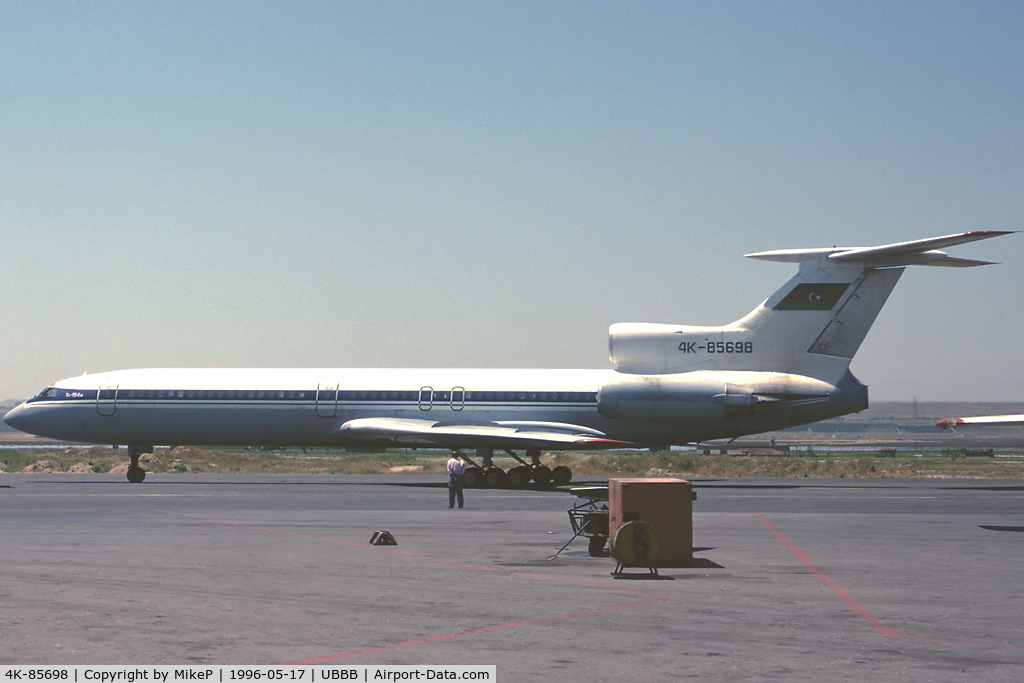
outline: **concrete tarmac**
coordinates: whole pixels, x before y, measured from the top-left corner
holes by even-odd
[[[837,680],[1021,680],[1024,676],[1024,482],[981,480],[695,480],[694,531],[698,567],[661,570],[662,580],[612,579],[613,559],[589,557],[585,538],[548,560],[572,536],[566,511],[578,499],[559,491],[469,490],[466,509],[449,510],[442,482],[426,477],[150,474],[142,485],[128,485],[122,475],[0,475],[0,664],[496,664],[500,681]],[[398,546],[371,546],[368,539],[379,529],[395,535]]]

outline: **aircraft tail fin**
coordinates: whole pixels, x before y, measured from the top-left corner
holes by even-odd
[[[704,327],[623,323],[610,328],[610,357],[622,373],[659,374],[706,370],[768,371],[800,374],[832,382],[839,381],[904,270],[909,265],[967,267],[990,264],[986,262],[950,257],[937,249],[998,236],[1008,231],[979,231],[873,247],[775,250],[746,255],[750,258],[799,263],[799,272],[746,317],[722,327]]]

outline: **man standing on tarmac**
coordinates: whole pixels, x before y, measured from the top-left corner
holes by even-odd
[[[459,508],[463,508],[464,503],[463,486],[463,478],[466,468],[466,464],[462,459],[461,454],[457,451],[453,451],[451,457],[447,463],[447,469],[449,477],[448,489],[449,491],[449,508],[453,508],[457,497]]]

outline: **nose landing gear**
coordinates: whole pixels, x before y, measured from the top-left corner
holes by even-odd
[[[129,483],[143,483],[147,472],[139,465],[139,460],[141,455],[148,452],[152,452],[153,446],[129,446],[129,453],[130,463],[127,472],[127,479]]]

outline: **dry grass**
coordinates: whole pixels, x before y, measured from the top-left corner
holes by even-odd
[[[614,476],[781,477],[929,478],[999,478],[1024,479],[1024,459],[966,458],[957,452],[885,457],[871,453],[788,457],[744,457],[696,454],[688,451],[606,451],[546,453],[541,460],[548,466],[566,465],[572,469],[576,478]],[[340,451],[272,451],[208,450],[190,447],[157,450],[155,454],[143,456],[143,466],[150,472],[357,474],[415,474],[444,475],[447,453],[440,451],[419,451],[357,454]],[[13,449],[0,451],[0,468],[9,472],[119,472],[127,469],[127,451],[96,447],[51,450]],[[495,464],[507,469],[517,464],[510,457],[495,457]]]
[[[585,454],[563,453],[546,457],[544,461],[550,465],[565,465],[573,469],[574,475],[738,477],[917,478],[959,477],[968,478],[1024,478],[1024,459],[1018,460],[962,458],[959,454],[949,455],[936,454],[918,457],[883,457],[877,454],[818,455],[809,457],[744,457],[713,455],[701,455],[685,452],[641,453],[643,452]]]

